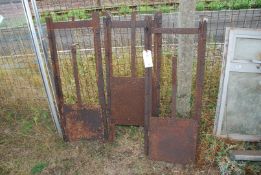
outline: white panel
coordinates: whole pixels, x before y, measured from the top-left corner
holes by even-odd
[[[225,111],[223,123],[222,134],[227,134],[227,133],[231,134],[254,135],[261,135],[261,106],[260,108],[261,102],[261,74],[249,73],[245,73],[231,72],[229,78],[227,94]]]
[[[225,46],[223,59],[222,72],[218,100],[214,133],[221,137],[225,137],[236,140],[249,141],[257,141],[261,140],[261,67],[261,29],[244,29],[228,28],[226,32]]]
[[[237,37],[236,40],[235,50],[234,59],[241,60],[257,60],[261,61],[261,39],[251,38],[245,38]]]

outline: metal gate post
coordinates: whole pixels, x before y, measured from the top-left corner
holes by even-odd
[[[107,117],[108,131],[109,134],[108,139],[109,141],[113,141],[114,139],[115,133],[115,125],[113,121],[112,122],[111,111],[111,83],[110,78],[112,74],[112,47],[111,42],[112,44],[111,37],[111,18],[108,13],[106,16],[103,20],[104,32],[104,36],[105,54],[106,74],[106,83],[107,99],[107,103],[106,107],[107,111],[107,114],[106,119]]]
[[[59,114],[62,114],[63,98],[61,82],[59,67],[58,57],[57,52],[55,35],[54,31],[52,28],[53,21],[52,18],[47,18],[46,21],[47,29],[51,29],[46,31],[48,31],[48,36],[50,53],[52,60],[51,58],[52,64],[52,70],[54,79],[55,95],[57,96],[56,99],[58,100],[56,100],[58,108]],[[65,120],[63,117],[63,115],[60,115],[61,128],[65,128]],[[63,131],[63,136],[64,140],[67,140],[67,137],[65,131]]]
[[[204,78],[205,60],[206,45],[207,33],[207,20],[204,18],[202,18],[199,24],[199,33],[198,38],[199,36],[198,42],[197,61],[197,65],[196,76],[197,74],[196,81],[195,99],[194,110],[193,115],[194,119],[199,121],[200,119],[202,108],[202,98],[203,94]]]
[[[92,15],[93,24],[94,40],[94,46],[96,62],[96,73],[98,76],[97,87],[98,85],[99,103],[101,106],[103,119],[103,123],[105,128],[104,132],[104,136],[105,140],[108,140],[109,136],[109,135],[106,110],[106,104],[104,88],[103,69],[102,57],[101,48],[100,29],[100,21],[99,14],[98,12],[94,12]]]
[[[145,102],[144,113],[145,111],[144,118],[144,146],[145,154],[148,155],[149,153],[149,141],[148,130],[150,125],[149,121],[152,114],[152,69],[151,67],[145,69]],[[152,19],[150,16],[146,16],[145,19],[144,38],[144,42],[145,50],[151,50],[152,48],[152,35],[151,31],[152,23]]]
[[[157,116],[158,118],[160,111],[159,112],[160,106],[160,84],[161,80],[160,73],[161,68],[162,50],[162,34],[160,33],[155,33],[154,36],[154,65],[155,83],[155,89],[153,93],[153,97],[155,98],[155,104],[152,106],[156,108],[154,109],[153,110],[153,116]],[[154,15],[154,27],[161,28],[162,24],[162,13],[159,12]]]

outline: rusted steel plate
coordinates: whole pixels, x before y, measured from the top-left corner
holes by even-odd
[[[154,33],[172,34],[197,34],[199,33],[199,29],[197,28],[153,28],[152,31]]]
[[[144,78],[128,77],[112,77],[111,80],[111,111],[112,119],[114,120],[115,124],[126,125],[137,125],[142,126],[144,123],[144,98],[145,94],[144,85]]]
[[[64,105],[63,110],[63,114],[65,117],[65,130],[67,137],[68,141],[73,141],[81,139],[103,139],[104,130],[102,117],[100,109],[97,107],[89,107],[84,105],[80,107],[77,106],[79,105]]]
[[[184,119],[166,118],[150,117],[149,140],[149,157],[154,160],[166,161],[167,162],[183,164],[192,163],[194,162],[196,157],[197,137],[198,125],[196,120],[190,119]]]

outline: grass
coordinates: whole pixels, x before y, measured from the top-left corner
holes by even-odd
[[[1,58],[0,65],[1,65],[0,70],[0,76],[1,80],[0,85],[0,105],[2,108],[19,109],[17,110],[29,109],[32,107],[39,107],[39,106],[47,108],[47,103],[46,103],[44,91],[37,64],[36,64],[34,55],[25,56],[21,55],[22,56],[13,56]],[[33,98],[27,98],[31,96]]]
[[[237,10],[241,9],[256,8],[261,8],[261,1],[259,0],[231,0],[227,1],[223,0],[214,0],[216,1],[212,1],[209,3],[205,1],[201,1],[197,2],[197,9],[198,11],[209,10],[223,10],[228,9]]]
[[[196,3],[196,9],[197,11],[201,11],[205,10],[206,6],[205,2],[200,2],[202,1]]]
[[[219,1],[214,1],[209,4],[207,5],[209,6],[207,6],[209,10],[221,10],[225,8],[225,4]]]
[[[45,163],[39,162],[41,163],[37,163],[31,170],[31,174],[35,175],[36,174],[40,174],[48,165],[49,164]]]
[[[119,14],[122,15],[130,14],[132,10],[131,9],[129,6],[121,6],[118,11]]]
[[[148,160],[143,153],[143,132],[142,128],[136,127],[128,127],[118,126],[116,132],[116,141],[113,143],[102,143],[95,141],[81,141],[70,143],[64,142],[58,137],[48,112],[42,108],[41,104],[34,101],[28,102],[28,96],[32,96],[42,87],[40,77],[37,73],[37,67],[30,64],[34,61],[32,57],[25,58],[16,58],[19,63],[22,59],[28,62],[28,66],[23,69],[1,69],[0,78],[7,80],[2,82],[0,87],[1,97],[5,97],[9,100],[11,95],[21,100],[11,100],[4,104],[1,104],[0,119],[0,174],[94,174],[188,174],[193,172],[193,174],[242,174],[245,172],[249,174],[258,174],[260,167],[257,163],[231,161],[228,157],[229,150],[234,149],[259,149],[258,145],[240,142],[234,142],[223,139],[219,139],[212,135],[221,65],[220,58],[215,58],[215,60],[208,59],[206,63],[206,70],[203,103],[203,111],[200,130],[200,138],[198,160],[197,166],[188,166],[184,167],[167,163]],[[96,78],[94,59],[91,53],[84,53],[78,52],[78,61],[82,92],[83,98],[86,103],[97,103],[97,89],[88,87],[95,87]],[[66,88],[64,88],[65,99],[67,103],[71,103],[75,102],[74,83],[69,54],[59,54],[60,59],[62,82]],[[170,101],[170,79],[171,61],[170,52],[165,52],[162,64],[162,77],[164,77],[162,87],[161,113],[167,115],[170,111],[169,107]],[[113,56],[114,74],[125,76],[130,74],[129,67],[129,55],[127,50],[123,50],[120,55],[115,51]],[[209,45],[208,50],[208,56],[211,58],[218,54],[216,48]],[[138,75],[143,76],[143,69],[141,55],[138,55],[138,62],[140,66],[138,69]],[[24,111],[17,110],[18,108],[29,109]],[[24,87],[22,92],[17,86]],[[12,60],[1,59],[10,63]]]
[[[54,174],[65,174],[69,175],[80,174],[125,174],[178,174],[179,172],[188,173],[192,171],[198,174],[204,170],[194,169],[188,167],[184,168],[175,166],[171,164],[160,162],[154,162],[146,158],[143,153],[143,135],[142,128],[132,127],[118,127],[116,132],[117,136],[115,143],[101,143],[94,141],[80,141],[72,143],[64,143],[56,134],[52,125],[50,118],[39,117],[38,123],[33,123],[33,125],[27,133],[23,133],[20,128],[23,121],[31,121],[31,118],[37,114],[26,115],[18,114],[17,117],[6,120],[5,114],[1,113],[1,120],[0,127],[1,132],[0,155],[0,174]]]

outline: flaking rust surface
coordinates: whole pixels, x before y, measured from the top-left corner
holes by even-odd
[[[114,122],[114,124],[121,125],[132,125],[143,126],[144,124],[144,112],[145,82],[144,78],[140,77],[139,78],[135,77],[112,77],[111,80],[111,109],[112,119]],[[155,81],[153,80],[152,84],[153,92],[155,91]],[[153,109],[157,109],[154,107],[155,105],[155,101],[153,97],[153,108]]]
[[[137,125],[141,126],[144,125],[144,98],[145,94],[144,83],[144,78],[128,77],[112,77],[111,80],[111,110],[112,118],[115,122],[115,124],[126,125]]]
[[[97,107],[84,106],[79,107],[76,105],[65,105],[63,110],[63,114],[65,117],[66,122],[65,131],[69,141],[73,141],[83,139],[101,139],[102,141],[103,135],[103,129],[104,131],[102,117],[100,109]]]
[[[186,119],[164,118],[159,118],[153,117],[150,119],[149,140],[149,157],[154,160],[159,160],[174,163],[185,164],[194,162],[196,157],[197,137],[198,124],[195,120],[191,119]]]

